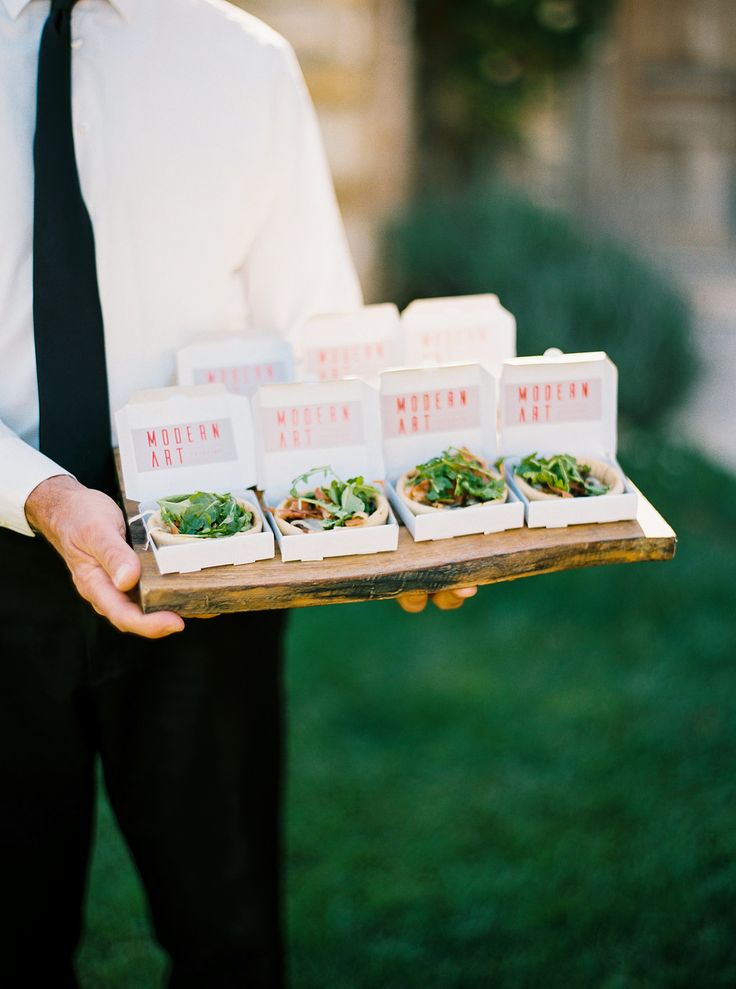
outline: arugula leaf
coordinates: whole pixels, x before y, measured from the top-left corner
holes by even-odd
[[[352,515],[365,510],[365,505],[363,501],[354,491],[352,483],[348,483],[344,487],[340,497],[340,505],[343,511],[348,515]]]
[[[516,473],[531,485],[539,490],[565,497],[575,497],[598,496],[607,493],[610,487],[591,475],[591,466],[577,460],[573,455],[557,454],[549,458],[540,457],[536,452],[524,458],[516,469]]]
[[[322,522],[323,530],[328,530],[345,525],[351,519],[360,513],[371,514],[376,510],[380,493],[376,487],[366,483],[362,475],[342,481],[329,464],[311,469],[293,480],[290,490],[291,498],[318,506],[329,514]],[[310,479],[320,474],[330,481],[322,486],[312,487],[300,491],[297,486],[301,484],[308,485]]]
[[[203,492],[196,492],[191,494],[174,495],[158,500],[163,524],[173,533],[208,538],[219,538],[245,531],[251,527],[254,515],[238,503],[232,495]]]
[[[440,506],[463,507],[495,500],[505,493],[505,482],[490,470],[482,461],[465,448],[449,447],[438,456],[416,466],[406,479],[412,490],[412,497],[430,504]]]

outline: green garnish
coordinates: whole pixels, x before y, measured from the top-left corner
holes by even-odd
[[[290,490],[291,497],[300,502],[313,505],[327,512],[328,516],[322,520],[322,528],[328,530],[346,525],[350,519],[361,513],[369,516],[377,510],[380,493],[376,487],[366,483],[363,477],[359,476],[344,481],[327,465],[313,468],[293,480]],[[300,492],[296,486],[300,484],[306,485],[312,477],[319,474],[332,479],[327,483]]]
[[[564,497],[581,497],[602,495],[609,491],[609,487],[591,475],[591,467],[579,461],[572,455],[558,454],[548,458],[540,457],[536,452],[523,459],[516,469],[516,473],[528,483],[539,490]]]
[[[231,494],[222,494],[203,492],[198,492],[191,494],[172,496],[158,500],[162,521],[171,533],[208,538],[217,538],[233,535],[251,528],[253,518],[253,514],[237,502]]]
[[[449,447],[438,456],[416,466],[407,478],[406,486],[410,497],[431,505],[461,507],[496,500],[505,494],[505,483],[478,458],[465,448]]]

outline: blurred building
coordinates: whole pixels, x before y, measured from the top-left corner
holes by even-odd
[[[376,258],[380,245],[380,233],[387,216],[403,199],[407,190],[412,143],[412,50],[409,5],[402,0],[237,0],[237,4],[261,19],[285,36],[296,50],[317,109],[349,239],[368,300],[374,301]]]
[[[691,293],[696,309],[705,376],[681,422],[691,436],[736,466],[736,432],[729,427],[736,414],[736,80],[736,5],[733,0],[619,0],[617,15],[588,65],[572,81],[551,87],[545,100],[528,116],[525,153],[508,164],[508,172],[534,196],[577,214],[585,221],[621,237],[673,272]]]
[[[554,88],[529,120],[526,182],[538,183],[545,195],[600,221],[608,227],[656,252],[687,249],[732,250],[736,245],[736,11],[733,0],[620,0],[616,20],[586,68],[568,85]]]

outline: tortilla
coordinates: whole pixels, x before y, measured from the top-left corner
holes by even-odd
[[[341,526],[328,530],[322,530],[328,532],[361,527],[376,526],[386,523],[389,509],[388,502],[384,495],[378,493],[376,497],[377,507],[360,526]],[[279,517],[278,512],[290,503],[294,499],[290,497],[283,500],[272,514],[281,533],[285,535],[301,535],[310,534],[303,529]]]
[[[246,530],[227,536],[209,537],[171,533],[162,522],[160,511],[155,512],[148,520],[148,529],[157,546],[176,545],[189,542],[218,539],[231,539],[248,536],[261,531],[263,525],[260,513],[256,507],[250,502],[236,498],[237,503],[253,515],[251,527]]]
[[[624,489],[623,477],[617,469],[611,465],[593,458],[581,457],[576,457],[577,463],[581,465],[586,465],[590,467],[590,476],[608,486],[609,490],[602,495],[596,495],[592,497],[604,497],[609,494],[621,494]],[[561,495],[540,491],[532,486],[515,472],[514,479],[520,491],[529,501],[560,500]],[[572,496],[576,497],[587,497],[585,496]]]
[[[397,494],[415,515],[424,514],[434,514],[440,510],[456,510],[454,506],[444,504],[430,505],[411,498],[406,489],[411,487],[410,479],[416,468],[412,468],[400,476],[396,486]],[[457,506],[460,507],[483,507],[498,504],[505,503],[508,497],[508,489],[505,483],[502,494],[491,500],[468,506]],[[485,462],[480,458],[476,459],[485,466]],[[501,478],[501,474],[496,474],[495,477]]]

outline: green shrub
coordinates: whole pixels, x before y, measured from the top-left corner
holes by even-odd
[[[619,367],[619,405],[622,416],[645,427],[660,421],[681,402],[696,374],[689,304],[665,276],[621,246],[585,233],[563,216],[544,210],[516,195],[498,190],[467,192],[463,196],[416,203],[390,226],[386,241],[385,295],[402,305],[417,297],[495,292],[517,319],[519,355],[537,354],[554,345],[568,352],[605,349]]]

